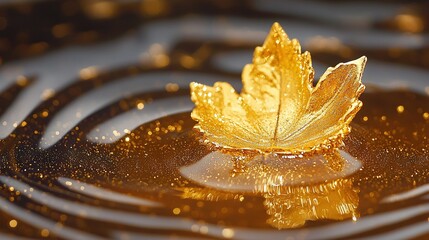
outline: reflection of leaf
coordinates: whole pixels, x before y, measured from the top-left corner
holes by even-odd
[[[308,221],[312,221],[321,219],[340,220],[350,218],[354,218],[358,217],[357,208],[359,201],[357,190],[353,188],[353,182],[349,179],[337,179],[335,181],[318,185],[308,186],[290,187],[286,194],[264,194],[265,199],[264,204],[270,217],[267,221],[269,224],[279,229],[300,227]]]
[[[329,68],[321,78],[316,87],[312,86],[314,72],[311,63],[311,58],[308,52],[301,53],[299,42],[295,39],[290,40],[279,24],[275,22],[263,46],[255,48],[253,63],[245,66],[242,73],[243,91],[238,95],[230,84],[223,82],[218,82],[212,87],[196,83],[191,83],[191,96],[197,107],[192,111],[192,118],[199,122],[195,127],[203,132],[208,140],[216,145],[228,148],[245,149],[251,149],[263,152],[301,153],[327,149],[340,145],[345,134],[349,132],[349,124],[362,105],[358,98],[365,88],[361,83],[361,77],[366,60],[365,57],[346,63],[339,64],[333,68]]]
[[[244,199],[244,195],[240,193],[229,192],[210,188],[192,187],[183,187],[175,189],[177,190],[181,193],[180,196],[184,199],[192,199],[196,200],[213,201],[236,200]]]
[[[362,167],[360,162],[344,151],[334,149],[334,151],[324,154],[316,154],[299,158],[288,158],[288,156],[273,154],[258,154],[246,163],[246,171],[236,174],[232,174],[231,170],[234,166],[235,157],[218,151],[212,152],[190,165],[184,166],[179,169],[181,176],[195,183],[185,187],[176,188],[182,198],[207,201],[222,201],[231,200],[242,201],[251,197],[262,195],[265,199],[263,204],[269,217],[267,223],[279,229],[301,227],[308,221],[315,221],[321,219],[339,220],[358,217],[357,207],[359,203],[358,188],[353,186],[353,178],[349,177]],[[257,210],[259,205],[254,205],[252,209]],[[289,161],[281,161],[286,157]]]

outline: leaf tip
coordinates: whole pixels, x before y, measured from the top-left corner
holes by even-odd
[[[279,34],[285,36],[287,39],[287,35],[286,33],[282,27],[278,22],[275,22],[272,26],[270,32],[271,33]]]
[[[365,66],[367,61],[367,57],[366,56],[362,56],[359,58],[346,63],[347,64],[353,64],[357,66],[360,71],[364,71],[363,70]]]
[[[198,92],[196,91],[204,86],[205,85],[195,82],[191,82],[189,86],[190,86],[190,89],[192,94],[196,92]]]

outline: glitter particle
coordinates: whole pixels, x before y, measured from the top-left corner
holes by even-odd
[[[17,227],[18,223],[15,219],[13,219],[9,222],[9,226],[12,228],[13,228]]]
[[[48,237],[50,233],[48,229],[43,229],[41,232],[41,236],[44,237]]]
[[[235,234],[234,230],[230,228],[224,228],[222,231],[222,236],[226,238],[233,238]]]
[[[98,69],[94,66],[89,66],[91,67],[84,68],[80,70],[79,75],[82,80],[87,80],[93,78],[95,78],[98,74]]]
[[[179,89],[179,85],[176,83],[170,83],[166,84],[165,88],[167,92],[177,92]]]
[[[176,215],[180,214],[181,210],[180,208],[174,208],[173,210],[173,214]]]
[[[144,107],[144,103],[141,102],[137,104],[137,108],[138,110],[142,110]]]

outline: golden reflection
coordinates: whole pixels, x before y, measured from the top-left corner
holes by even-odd
[[[170,62],[170,58],[166,52],[165,48],[160,44],[156,43],[151,45],[148,52],[144,52],[140,57],[143,64],[146,64],[146,60],[150,59],[154,66],[155,67],[161,68],[167,66]]]
[[[46,89],[44,89],[41,95],[41,98],[44,100],[46,100],[54,96],[55,94],[55,90],[50,88]]]
[[[302,226],[308,221],[314,221],[320,219],[342,220],[349,218],[357,219],[357,207],[359,202],[358,191],[353,185],[351,175],[361,167],[360,162],[343,151],[338,150],[328,154],[318,155],[309,157],[293,158],[289,156],[271,155],[252,155],[251,159],[245,159],[245,155],[239,157],[218,152],[212,152],[197,162],[180,169],[181,175],[201,186],[195,187],[184,187],[178,188],[181,198],[208,201],[214,201],[229,200],[244,201],[248,196],[255,197],[259,196],[263,198],[262,202],[269,217],[267,223],[276,228],[294,228]],[[287,161],[283,157],[290,157]]]
[[[321,219],[340,220],[351,218],[355,219],[358,214],[357,209],[359,201],[357,190],[353,188],[352,179],[338,179],[331,182],[309,186],[290,187],[286,193],[282,194],[264,194],[265,200],[264,205],[267,209],[267,213],[270,217],[267,222],[274,227],[279,229],[290,228],[294,228],[302,226],[308,221],[313,221]]]
[[[16,78],[16,82],[19,86],[23,87],[28,85],[30,81],[29,80],[27,77],[21,75]]]
[[[142,15],[151,16],[153,17],[156,16],[162,15],[167,13],[170,7],[167,1],[163,0],[143,0],[141,3],[140,7],[141,13]]]
[[[83,7],[83,9],[88,16],[95,19],[108,19],[116,16],[119,12],[119,10],[118,3],[114,1],[110,0],[91,0],[89,1],[82,1]]]
[[[309,38],[306,43],[307,48],[312,51],[319,52],[326,52],[338,54],[342,57],[348,59],[353,57],[353,49],[348,46],[345,44],[339,39],[335,37],[314,36],[314,37]]]
[[[84,68],[79,71],[79,76],[82,80],[86,80],[94,78],[98,76],[99,72],[96,66],[91,66]]]
[[[424,24],[422,18],[415,15],[407,14],[400,14],[395,17],[395,22],[398,28],[403,31],[413,33],[418,33],[422,32],[424,28]]]
[[[199,200],[212,201],[233,200],[231,199],[236,200],[242,201],[244,198],[244,194],[240,193],[229,192],[216,190],[216,189],[209,188],[189,187],[185,187],[181,188],[177,188],[178,191],[180,191],[180,197],[184,199],[190,199]]]

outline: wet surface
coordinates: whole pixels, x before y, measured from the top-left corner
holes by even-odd
[[[286,237],[314,239],[364,237],[387,238],[425,238],[428,234],[429,197],[428,138],[429,108],[427,64],[428,52],[427,17],[421,11],[423,4],[348,2],[335,7],[335,2],[316,1],[304,6],[297,3],[285,6],[283,1],[262,2],[244,1],[229,5],[225,2],[189,3],[156,1],[131,1],[121,4],[103,0],[87,3],[70,1],[42,2],[0,6],[7,23],[0,41],[2,54],[0,108],[0,237],[20,236],[73,239],[168,237],[261,239],[267,236],[274,239],[282,239]],[[193,107],[189,97],[189,81],[212,84],[216,81],[228,81],[239,89],[241,68],[251,60],[253,48],[262,42],[273,21],[279,21],[292,38],[299,38],[305,50],[311,50],[317,77],[329,66],[365,55],[370,59],[363,78],[368,87],[361,99],[365,104],[352,124],[352,130],[339,154],[321,156],[317,159],[300,159],[303,163],[287,173],[281,169],[291,162],[277,157],[252,156],[244,162],[237,162],[233,158],[203,144],[200,137],[192,128],[195,122],[188,116]],[[63,9],[54,20],[38,21],[31,26],[28,21],[52,9]],[[316,178],[321,171],[333,173],[334,178]],[[355,9],[377,9],[374,14],[364,15]],[[263,181],[249,181],[249,176],[258,176],[263,174]],[[11,17],[17,11],[22,18]],[[22,24],[21,34],[15,26]],[[41,31],[30,31],[30,26]]]

